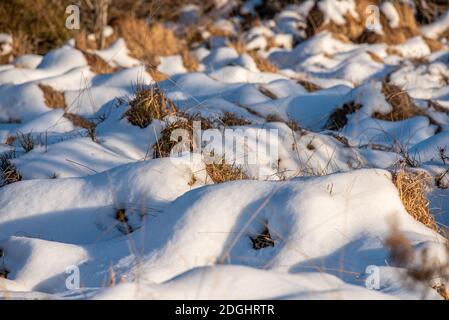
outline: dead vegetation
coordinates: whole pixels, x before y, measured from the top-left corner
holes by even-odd
[[[218,163],[214,162],[206,165],[206,171],[209,176],[215,184],[221,183],[238,180],[247,180],[248,176],[244,172],[241,166],[238,166],[234,164],[227,164],[222,158],[221,161],[217,161]]]
[[[172,115],[176,113],[176,108],[174,104],[158,86],[152,86],[148,88],[138,85],[136,89],[135,97],[129,103],[129,108],[123,115],[131,124],[145,129],[155,119],[161,120],[166,116],[171,114]]]
[[[351,114],[355,112],[361,108],[361,105],[356,103],[353,101],[345,103],[342,107],[341,107],[335,110],[330,116],[325,127],[329,130],[333,130],[337,131],[343,128],[347,123],[348,122],[347,115]]]
[[[10,160],[16,155],[12,152],[8,153],[4,153],[0,155],[0,187],[17,182],[22,180],[22,177],[15,166]]]
[[[172,150],[176,145],[178,149],[173,151],[177,153],[187,151],[192,151],[197,147],[194,137],[194,131],[200,128],[203,130],[207,130],[213,128],[212,124],[209,120],[196,116],[192,116],[184,115],[185,117],[167,123],[165,128],[163,129],[159,138],[153,149],[153,154],[154,158],[170,157]]]
[[[90,120],[80,115],[68,112],[65,112],[64,115],[65,118],[72,122],[73,125],[80,128],[86,129],[87,134],[88,138],[89,136],[93,142],[97,142],[97,131],[96,133],[97,124]]]
[[[392,179],[399,193],[399,196],[407,212],[416,220],[427,226],[429,228],[438,232],[438,228],[434,218],[429,209],[429,201],[427,198],[427,184],[429,180],[428,175],[422,172],[412,172],[401,169],[392,173]]]
[[[99,56],[93,53],[91,53],[84,51],[83,53],[92,72],[98,74],[104,74],[113,73],[117,71],[117,68],[113,67]]]
[[[249,121],[238,117],[234,114],[230,112],[224,112],[223,116],[220,118],[220,122],[225,126],[227,127],[234,126],[242,126],[251,124],[251,122]]]
[[[305,88],[308,92],[313,92],[323,89],[318,85],[316,84],[306,80],[300,79],[298,79],[297,82],[299,84]]]
[[[50,108],[55,109],[63,109],[67,106],[66,105],[64,94],[63,92],[58,91],[54,89],[50,86],[42,84],[39,84],[39,88],[42,90],[44,97],[44,101],[46,105]]]
[[[29,133],[24,133],[18,132],[17,135],[17,139],[19,143],[22,148],[26,153],[29,152],[35,148],[36,142],[31,132]]]
[[[422,298],[425,299],[429,288],[435,290],[444,300],[448,300],[449,294],[444,283],[449,280],[448,272],[449,268],[449,259],[446,259],[446,262],[442,261],[437,257],[430,255],[428,250],[424,249],[417,252],[416,253],[409,239],[399,230],[397,225],[393,224],[392,229],[388,237],[385,239],[384,244],[389,250],[390,260],[394,266],[404,268],[406,272],[402,277],[403,282],[408,288],[422,290]],[[449,256],[449,244],[445,243],[446,250],[445,254]]]
[[[115,214],[115,218],[119,223],[118,227],[119,231],[126,235],[131,233],[134,231],[132,227],[129,223],[129,220],[125,209],[117,209]]]
[[[387,114],[374,113],[373,117],[381,120],[392,121],[399,121],[407,119],[412,117],[426,114],[423,110],[416,106],[407,92],[394,85],[388,83],[384,80],[382,88],[382,92],[385,97],[387,101],[391,106],[393,110]]]
[[[263,57],[256,51],[248,51],[248,53],[254,61],[258,69],[262,72],[272,73],[276,73],[279,72],[279,69],[267,59]]]
[[[337,24],[333,22],[325,23],[323,14],[316,4],[309,14],[308,19],[308,24],[306,30],[308,37],[312,36],[322,31],[329,31],[337,38],[344,34],[351,41],[359,43],[377,43],[384,42],[388,44],[399,44],[404,42],[408,39],[420,34],[418,23],[416,22],[415,13],[412,7],[408,4],[398,0],[393,0],[392,2],[398,14],[400,21],[398,27],[392,28],[386,16],[382,12],[380,15],[380,23],[384,32],[382,35],[366,29],[365,25],[367,20],[372,13],[367,8],[371,5],[380,6],[381,0],[360,0],[356,2],[356,10],[357,16],[347,13],[345,16],[346,23],[342,25]]]
[[[279,72],[279,69],[267,59],[261,56],[259,52],[256,51],[258,50],[247,50],[244,41],[240,39],[238,39],[230,42],[230,46],[240,55],[245,54],[247,54],[252,58],[256,65],[258,69],[262,72],[275,73]]]

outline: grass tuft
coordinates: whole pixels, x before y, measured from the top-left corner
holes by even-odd
[[[214,163],[206,165],[206,171],[213,182],[217,184],[230,181],[241,180],[245,180],[249,179],[247,175],[243,172],[242,166],[233,165],[226,163],[223,158],[220,163]]]
[[[15,166],[10,160],[13,156],[15,154],[11,153],[5,153],[1,155],[0,156],[0,187],[17,182],[22,180],[22,177]]]

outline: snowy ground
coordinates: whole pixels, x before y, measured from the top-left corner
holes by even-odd
[[[404,208],[390,173],[407,154],[417,163],[415,167],[439,181],[429,187],[431,208],[442,231],[449,223],[449,174],[443,175],[449,166],[449,53],[446,48],[433,53],[421,36],[410,38],[406,43],[395,46],[394,55],[387,44],[358,44],[342,42],[326,31],[295,45],[297,30],[308,9],[306,1],[302,6],[288,8],[278,14],[271,24],[252,28],[246,34],[248,47],[254,46],[280,70],[276,73],[261,72],[249,54],[240,54],[221,37],[212,37],[191,52],[200,62],[199,72],[186,72],[180,56],[163,57],[158,70],[169,75],[159,86],[182,112],[215,120],[230,112],[249,124],[234,127],[238,145],[246,137],[264,146],[275,145],[277,153],[258,157],[255,164],[242,164],[248,180],[214,184],[206,172],[204,160],[197,154],[186,154],[181,158],[153,158],[153,148],[168,120],[155,120],[145,128],[132,125],[123,115],[130,106],[123,97],[133,98],[136,83],[151,85],[155,82],[139,61],[131,57],[122,38],[109,48],[95,53],[120,70],[111,74],[96,74],[91,71],[83,54],[70,42],[42,57],[31,55],[16,58],[11,64],[0,66],[0,153],[9,159],[21,176],[20,181],[0,187],[0,290],[3,298],[39,298],[250,299],[378,299],[415,298],[442,299],[432,286],[409,286],[404,283],[405,268],[394,266],[385,243],[395,225],[412,244],[418,266],[429,262],[418,259],[422,250],[443,265],[449,260],[444,237],[415,220]],[[390,114],[392,107],[382,91],[382,82],[387,80],[409,94],[422,113],[400,121],[380,120],[377,114]],[[330,128],[330,116],[347,102],[361,106],[347,116],[347,122],[338,128]],[[64,93],[66,109],[48,107],[40,84]],[[67,118],[66,113],[78,115],[97,123],[95,139]],[[274,245],[255,250],[251,239],[265,231],[269,230]],[[19,137],[28,133],[36,142],[32,150],[25,150]],[[431,36],[444,26],[445,17],[422,32]],[[314,83],[321,88],[310,93],[298,79]],[[284,46],[268,49],[266,43],[266,34]],[[276,132],[277,140],[259,139],[260,133]],[[80,290],[67,286],[79,272]],[[126,224],[116,220],[120,209],[126,212]],[[286,124],[293,119],[302,129],[295,131]],[[376,288],[367,288],[374,275]],[[438,284],[448,280],[438,278],[433,281]],[[326,18],[339,20],[338,14]]]

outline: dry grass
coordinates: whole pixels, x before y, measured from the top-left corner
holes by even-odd
[[[330,116],[325,127],[329,130],[333,130],[337,131],[343,128],[347,123],[348,122],[347,115],[355,112],[361,108],[361,105],[358,104],[352,101],[352,102],[345,103],[343,106],[335,110]]]
[[[379,56],[375,53],[371,51],[369,51],[365,52],[369,55],[372,60],[378,62],[382,64],[384,64],[384,60]]]
[[[445,49],[445,47],[442,43],[437,40],[432,39],[425,37],[423,37],[424,40],[428,46],[432,53],[433,52],[437,52]]]
[[[74,32],[73,33],[73,37],[75,41],[75,48],[83,52],[91,50],[95,50],[99,49],[98,47],[98,43],[94,39],[90,39],[86,30],[82,30]],[[104,39],[105,41],[105,47],[103,48],[107,48],[113,43],[117,40],[117,35],[118,34],[114,33],[108,37]]]
[[[124,38],[131,55],[135,58],[145,62],[152,66],[156,66],[160,63],[158,57],[177,54],[181,52],[183,46],[180,40],[175,35],[173,31],[167,28],[162,23],[155,23],[149,26],[143,21],[129,16],[119,18],[112,22],[119,35]]]
[[[352,41],[360,43],[377,43],[384,42],[388,44],[399,44],[414,36],[419,35],[419,27],[416,21],[413,9],[411,6],[398,0],[393,0],[392,2],[400,18],[400,23],[398,28],[391,28],[387,17],[381,14],[380,21],[385,35],[380,35],[370,31],[365,28],[365,22],[367,18],[367,13],[366,8],[370,5],[375,5],[379,6],[381,0],[358,0],[356,3],[356,11],[359,17],[354,17],[349,13],[345,15],[346,23],[342,25],[338,25],[332,22],[328,23],[324,23],[324,16],[316,4],[309,14],[306,32],[309,37],[325,30],[331,32],[334,37],[344,42],[347,42],[346,38]]]
[[[133,228],[132,227],[129,223],[129,220],[125,209],[117,209],[116,211],[115,218],[119,223],[118,229],[124,234],[129,234],[133,232]]]
[[[166,80],[170,77],[166,74],[157,70],[154,66],[148,65],[147,64],[146,70],[150,75],[154,81],[158,82]]]
[[[29,133],[24,133],[18,132],[17,135],[17,139],[20,145],[26,153],[32,150],[33,150],[36,144],[36,141],[35,141],[31,132]]]
[[[97,74],[106,74],[113,73],[117,71],[117,68],[113,67],[100,57],[98,55],[91,53],[87,52],[83,52],[84,55],[87,61],[91,71]]]
[[[392,229],[388,237],[385,239],[384,244],[390,251],[390,258],[393,265],[407,269],[402,280],[407,287],[423,290],[422,298],[425,299],[427,294],[426,288],[432,288],[445,300],[449,300],[449,294],[443,282],[449,281],[449,277],[447,273],[449,266],[448,262],[442,263],[438,258],[430,257],[428,250],[422,250],[419,255],[414,250],[410,241],[398,228],[397,224],[393,224]],[[446,254],[449,255],[449,244],[445,242],[446,250]],[[422,261],[418,264],[414,263],[416,261]]]
[[[261,56],[257,51],[253,50],[247,50],[246,47],[245,43],[240,39],[238,39],[230,42],[230,46],[240,55],[244,54],[245,53],[249,55],[254,61],[258,69],[262,72],[277,73],[279,70],[276,66],[272,64],[269,60]]]
[[[277,95],[268,89],[261,85],[261,86],[258,87],[259,91],[266,96],[274,100],[279,98],[277,96]]]
[[[429,178],[426,173],[409,172],[402,169],[392,173],[393,182],[399,192],[399,196],[407,212],[416,220],[433,230],[438,231],[438,228],[434,218],[430,212],[429,207],[429,201],[427,198],[427,182]]]
[[[225,163],[224,159],[218,163],[206,164],[206,171],[209,176],[215,184],[226,182],[238,180],[247,180],[248,176],[244,173],[242,167]]]
[[[269,230],[265,225],[265,228],[260,234],[255,237],[250,237],[250,239],[253,245],[253,249],[258,250],[268,247],[274,247],[275,243],[270,234]]]
[[[251,124],[251,122],[247,120],[239,118],[234,114],[230,112],[225,112],[221,118],[220,117],[220,122],[226,126],[242,126]]]
[[[373,117],[381,120],[392,121],[399,121],[407,119],[416,116],[423,115],[427,114],[417,106],[416,106],[407,92],[394,85],[389,84],[384,81],[382,91],[388,103],[392,106],[392,111],[387,114],[374,113]]]
[[[71,121],[74,126],[86,129],[89,129],[95,126],[95,124],[91,121],[79,115],[72,113],[66,112],[64,115],[64,117],[70,121]]]
[[[159,139],[153,148],[153,157],[155,158],[170,157],[173,147],[182,142],[181,150],[176,151],[193,151],[196,147],[193,135],[194,129],[195,131],[194,122],[196,121],[200,122],[201,130],[207,130],[213,128],[212,124],[209,120],[193,116],[188,116],[185,118],[181,118],[168,124],[162,131]],[[181,141],[178,133],[181,135],[183,140]]]
[[[255,51],[250,51],[247,53],[251,56],[255,63],[257,67],[261,72],[276,73],[280,70],[267,59],[261,56]]]
[[[305,88],[308,92],[314,92],[322,89],[319,85],[312,83],[312,82],[301,79],[298,79],[297,82],[299,84]]]
[[[12,152],[4,154],[0,155],[0,187],[17,182],[22,180],[22,176],[20,174],[17,170],[15,166],[10,160],[13,156]]]
[[[154,119],[158,119],[162,120],[165,116],[176,113],[176,108],[172,101],[168,99],[163,91],[157,86],[152,86],[149,88],[145,88],[139,85],[137,85],[135,98],[130,101],[128,110],[124,113],[123,117],[126,117],[130,123],[141,128],[146,128]]]
[[[97,126],[95,123],[79,115],[71,113],[66,112],[65,114],[64,112],[64,117],[70,121],[71,121],[74,126],[82,128],[87,130],[87,134],[91,139],[93,142],[97,142],[96,128]]]
[[[184,47],[181,51],[181,55],[184,67],[190,72],[195,72],[199,70],[199,63],[197,59],[191,54],[187,47]]]
[[[19,53],[33,53],[44,54],[50,50],[59,46],[69,39],[70,35],[69,31],[65,26],[66,15],[65,14],[65,9],[69,2],[68,0],[51,1],[45,0],[35,0],[31,2],[28,0],[2,0],[0,7],[0,32],[4,32],[12,34],[16,43],[15,54]]]
[[[42,84],[39,84],[39,88],[42,90],[44,97],[44,101],[46,105],[50,108],[55,109],[63,109],[67,106],[66,105],[64,94],[63,92],[58,91],[54,89],[50,86]]]

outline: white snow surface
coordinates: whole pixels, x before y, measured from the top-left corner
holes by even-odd
[[[429,185],[430,208],[441,228],[449,226],[449,55],[446,49],[432,53],[423,36],[436,39],[447,27],[448,13],[429,26],[422,26],[422,34],[398,45],[345,43],[335,38],[330,32],[322,32],[305,40],[306,19],[315,2],[309,1],[287,7],[270,19],[243,32],[246,49],[255,51],[280,69],[276,73],[262,72],[250,54],[239,54],[225,38],[211,37],[191,52],[201,64],[198,72],[188,72],[180,55],[161,57],[158,69],[170,78],[157,84],[181,113],[154,120],[144,128],[132,124],[126,115],[138,87],[149,88],[156,85],[141,61],[133,59],[122,37],[105,50],[92,51],[118,70],[110,74],[94,74],[84,55],[69,42],[43,56],[27,55],[12,58],[10,64],[0,66],[0,297],[16,299],[414,299],[442,299],[430,284],[413,288],[404,283],[405,267],[396,266],[385,243],[394,227],[411,242],[415,266],[423,266],[430,261],[417,258],[424,251],[441,265],[449,266],[444,237],[413,218],[405,209],[391,175],[407,156],[413,159],[415,170],[425,171],[433,180]],[[194,136],[196,146],[205,144],[229,164],[237,165],[249,179],[214,184],[202,155],[188,151],[177,157],[154,158],[161,134],[169,124],[189,116],[207,118],[215,128]],[[394,111],[394,97],[384,96],[384,81],[408,93],[419,112],[395,121],[379,119]],[[318,5],[326,22],[343,25],[348,14],[358,19],[355,0],[323,0]],[[66,108],[49,108],[41,85],[50,86],[65,98]],[[398,13],[390,2],[384,2],[381,9],[393,29],[400,24]],[[252,241],[268,230],[272,243],[256,251]],[[79,270],[80,289],[66,286],[70,270]],[[236,21],[217,19],[214,25],[236,33]],[[1,56],[15,40],[8,35],[0,34]],[[246,1],[241,11],[253,16],[260,1]],[[5,172],[12,167],[20,174],[20,181],[9,183]],[[368,289],[372,266],[376,269],[379,287]],[[70,119],[69,114],[95,124],[95,131]],[[230,114],[243,121],[225,127],[223,118]],[[259,153],[255,163],[248,163],[249,155],[269,149],[275,153]],[[228,132],[233,133],[222,140],[208,139]],[[196,14],[196,8],[185,8],[185,16]],[[439,282],[449,287],[448,279],[438,278]]]

